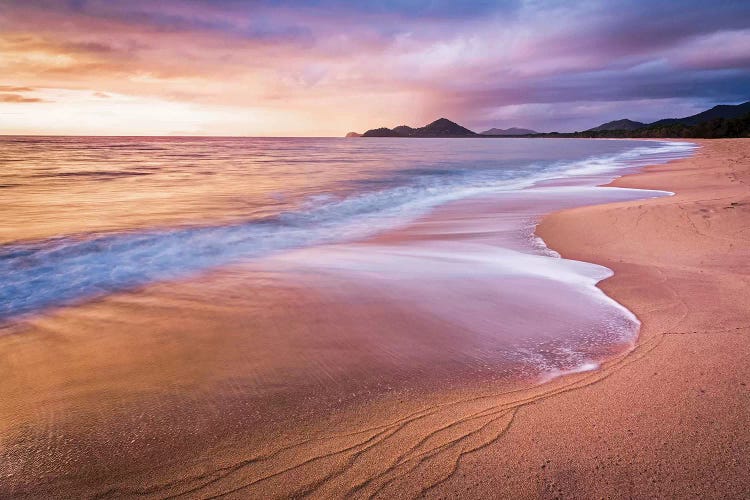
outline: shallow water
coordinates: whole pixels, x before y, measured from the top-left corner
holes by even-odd
[[[522,190],[542,181],[605,174],[638,164],[662,161],[689,152],[691,145],[630,141],[456,139],[452,140],[179,138],[40,138],[0,137],[0,278],[0,319],[8,319],[164,280],[185,278],[217,267],[286,250],[359,239],[414,219],[437,205],[462,198]]]

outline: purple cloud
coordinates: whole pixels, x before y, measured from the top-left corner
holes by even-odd
[[[334,108],[347,117],[347,130],[382,124],[378,120],[417,124],[445,115],[474,128],[520,126],[544,129],[574,130],[624,116],[644,120],[701,109],[719,103],[735,103],[750,99],[750,3],[745,1],[654,0],[596,1],[475,1],[411,0],[362,3],[339,0],[314,0],[310,2],[217,0],[107,2],[103,0],[52,1],[30,0],[2,7],[0,22],[0,53],[6,50],[15,66],[0,67],[20,85],[79,89],[195,103],[200,106],[262,107],[266,113],[312,115]]]

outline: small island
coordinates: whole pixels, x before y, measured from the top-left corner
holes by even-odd
[[[425,126],[416,128],[405,125],[398,126],[391,129],[384,127],[368,130],[361,137],[420,137],[424,138],[447,137],[473,137],[479,135],[474,132],[452,121],[445,118],[440,118]]]

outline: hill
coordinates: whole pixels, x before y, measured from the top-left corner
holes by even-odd
[[[598,126],[588,130],[589,131],[601,131],[624,130],[635,130],[646,126],[646,124],[641,122],[634,121],[627,119],[620,119],[622,120],[611,121]]]
[[[480,135],[497,136],[519,136],[526,135],[535,134],[539,133],[534,130],[514,127],[513,127],[505,129],[495,128],[489,129],[480,133]]]
[[[404,137],[404,136],[395,131],[385,127],[379,127],[381,128],[373,129],[369,130],[362,134],[361,137]]]
[[[366,137],[483,137],[487,138],[520,136],[531,137],[569,137],[592,138],[709,138],[732,137],[750,137],[750,101],[736,105],[719,105],[700,113],[682,118],[664,119],[648,124],[626,119],[608,122],[583,132],[563,133],[537,133],[532,130],[519,128],[500,129],[493,128],[478,134],[445,118],[441,118],[423,127],[418,128],[402,125],[390,129],[385,127],[369,130],[361,136]]]
[[[366,131],[362,136],[365,137],[418,137],[422,138],[435,137],[470,137],[477,136],[476,133],[460,125],[445,118],[441,118],[423,127],[415,128],[403,125],[390,129],[383,127]]]
[[[659,120],[648,125],[650,127],[660,127],[678,124],[685,125],[696,125],[711,120],[720,118],[727,119],[740,118],[750,113],[750,101],[736,105],[719,105],[700,113],[686,117],[680,118],[672,118]]]
[[[750,101],[736,105],[719,105],[700,113],[683,118],[669,119],[664,119],[648,124],[640,124],[631,120],[621,120],[610,122],[582,132],[537,134],[533,137],[619,138],[727,138],[750,137]]]
[[[738,118],[716,118],[693,125],[688,125],[681,123],[673,123],[665,125],[650,125],[634,130],[601,130],[597,131],[589,130],[584,132],[539,134],[533,137],[562,137],[585,138],[704,138],[708,139],[715,138],[729,138],[750,137],[750,112],[746,115]]]

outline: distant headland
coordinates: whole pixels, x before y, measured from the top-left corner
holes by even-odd
[[[384,127],[368,130],[361,137],[470,137],[478,135],[474,132],[456,123],[445,118],[440,118],[423,127],[415,128],[404,125],[398,126],[391,129]]]
[[[539,132],[529,129],[515,127],[511,127],[506,129],[492,128],[480,133],[480,135],[499,136],[521,136],[525,135],[538,134]]]
[[[513,127],[507,129],[493,128],[480,133],[474,132],[446,118],[441,118],[419,128],[402,125],[392,128],[382,127],[368,130],[364,133],[349,132],[345,137],[449,138],[488,137],[562,137],[585,138],[717,138],[750,137],[750,101],[736,105],[719,105],[697,114],[681,118],[672,118],[662,119],[648,124],[627,119],[622,119],[608,122],[584,131],[568,133],[551,132],[547,133],[539,133],[533,130]]]

